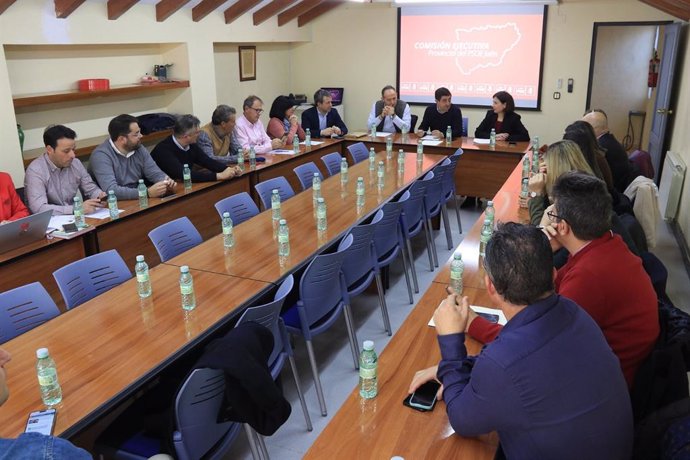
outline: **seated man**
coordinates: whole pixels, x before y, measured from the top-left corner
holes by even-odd
[[[404,124],[409,132],[411,121],[410,107],[406,102],[399,100],[396,89],[392,86],[388,85],[381,90],[382,98],[374,103],[367,122],[367,128],[371,127],[372,123],[377,125],[376,130],[380,132],[388,132],[392,133],[401,132]]]
[[[443,385],[443,396],[451,426],[461,436],[474,436],[497,431],[503,451],[508,459],[629,459],[633,444],[633,424],[630,400],[619,364],[596,323],[573,301],[554,293],[554,276],[548,239],[535,227],[513,223],[500,224],[486,247],[484,280],[489,299],[503,311],[508,321],[497,339],[485,347],[477,357],[468,357],[464,341],[471,310],[467,299],[451,295],[438,306],[434,318],[442,358],[438,367],[438,378]],[[409,391],[414,391],[422,380],[418,374]]]
[[[260,119],[260,116],[263,111],[263,102],[258,96],[249,96],[244,100],[243,107],[243,115],[238,119],[235,127],[234,136],[242,149],[248,150],[253,145],[255,153],[267,153],[274,149],[281,148],[283,144],[280,139],[275,139],[271,140],[267,134],[263,124]]]
[[[552,222],[543,229],[550,238],[554,250],[564,247],[570,253],[567,263],[558,270],[556,281],[556,292],[576,302],[597,322],[611,348],[618,358],[628,386],[632,386],[637,369],[652,349],[659,333],[658,308],[656,293],[640,259],[630,251],[620,236],[611,232],[611,198],[603,181],[593,176],[579,172],[568,172],[559,177],[553,187],[554,209],[547,214]],[[494,339],[500,327],[472,314],[467,332],[478,340],[487,343]]]
[[[79,159],[75,158],[76,134],[72,129],[62,125],[53,125],[44,130],[43,139],[46,150],[44,154],[32,161],[26,170],[24,186],[29,207],[32,213],[37,213],[52,209],[54,215],[66,215],[73,214],[73,200],[77,193],[81,191],[84,213],[89,214],[102,207],[101,198],[107,196],[95,183]]]
[[[336,109],[332,108],[332,96],[328,91],[322,89],[315,91],[314,98],[315,106],[304,111],[302,115],[302,127],[305,131],[309,129],[313,138],[324,137],[341,136],[347,134],[348,130]]]
[[[211,122],[203,126],[197,140],[197,144],[208,157],[224,164],[237,163],[237,155],[243,151],[233,134],[236,122],[236,112],[234,108],[226,105],[220,105],[213,111]]]
[[[14,439],[4,439],[0,438],[0,458],[5,459],[20,459],[24,458],[39,459],[52,459],[56,460],[67,459],[71,460],[88,459],[92,459],[92,457],[88,452],[73,445],[68,441],[57,437],[49,436],[34,432],[20,434],[18,438]],[[9,392],[5,367],[11,358],[10,354],[6,351],[0,348],[0,406],[5,403],[9,396]]]
[[[192,182],[204,182],[230,179],[242,173],[236,166],[229,167],[207,156],[197,145],[197,141],[200,131],[200,120],[193,115],[188,114],[177,117],[173,130],[173,135],[158,143],[150,155],[163,172],[173,179],[182,180],[184,164],[190,166]],[[193,169],[193,165],[199,165],[207,170],[201,170]]]
[[[136,118],[130,115],[122,114],[111,120],[108,127],[109,138],[97,147],[92,154],[89,161],[89,170],[102,190],[108,191],[113,190],[118,199],[127,200],[139,198],[137,188],[139,179],[143,179],[148,183],[154,184],[148,187],[148,197],[161,197],[174,190],[175,182],[164,174],[154,162],[146,148],[142,145],[141,140],[142,135]]]
[[[445,138],[447,127],[450,126],[452,131],[452,136],[454,139],[462,136],[462,114],[460,108],[451,103],[451,99],[452,95],[448,89],[444,87],[440,87],[435,92],[435,105],[431,105],[426,108],[421,122],[417,131],[417,136],[423,136],[429,129],[433,136],[439,139]]]
[[[589,123],[593,128],[599,144],[605,152],[605,157],[610,169],[614,184],[614,188],[622,194],[634,178],[633,166],[629,160],[625,149],[609,131],[607,116],[604,111],[598,109],[589,112],[584,115],[582,120]]]
[[[29,216],[29,211],[26,207],[17,193],[12,179],[10,175],[4,172],[0,172],[0,224],[15,220]]]

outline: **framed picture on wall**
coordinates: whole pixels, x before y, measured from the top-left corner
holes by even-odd
[[[256,80],[256,46],[239,46],[239,65],[240,81]]]

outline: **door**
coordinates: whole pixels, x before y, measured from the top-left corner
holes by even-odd
[[[668,117],[673,114],[670,108],[671,93],[677,56],[681,23],[672,23],[664,26],[664,40],[660,66],[658,84],[653,114],[648,148],[655,171],[655,183],[659,183],[662,162],[665,153],[663,150]]]

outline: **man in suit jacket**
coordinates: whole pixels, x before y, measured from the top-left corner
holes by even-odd
[[[330,93],[326,90],[320,89],[314,95],[315,106],[305,111],[302,115],[302,127],[305,131],[309,128],[312,138],[338,136],[347,134],[348,130],[345,124],[342,120],[336,109],[332,108],[332,98]]]

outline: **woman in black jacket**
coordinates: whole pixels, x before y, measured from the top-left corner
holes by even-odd
[[[514,113],[515,104],[512,96],[507,91],[499,91],[493,95],[492,109],[488,110],[485,118],[480,125],[476,128],[474,136],[477,138],[489,139],[491,128],[495,129],[497,141],[530,141],[529,133],[522,123],[520,115]]]

